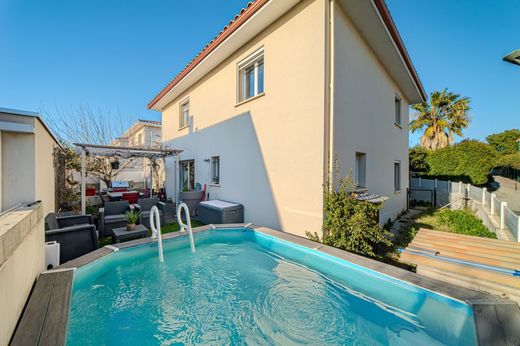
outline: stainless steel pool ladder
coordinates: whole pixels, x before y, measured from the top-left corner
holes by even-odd
[[[158,245],[159,259],[160,262],[164,262],[162,243],[162,238],[160,222],[160,218],[159,209],[155,206],[153,206],[150,213],[150,225],[152,230],[152,234],[151,238],[153,239],[157,238]]]
[[[180,203],[177,209],[177,220],[180,227],[180,231],[183,232],[188,231],[190,242],[191,248],[191,252],[195,254],[195,248],[192,230],[191,224],[191,220],[188,206],[184,203]],[[184,224],[181,217],[182,210],[184,210],[186,217],[187,224]]]

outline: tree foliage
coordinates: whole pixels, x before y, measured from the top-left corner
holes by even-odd
[[[432,152],[426,160],[430,168],[429,175],[444,177],[449,179],[462,181],[476,185],[483,185],[487,183],[491,169],[495,166],[497,159],[497,155],[494,149],[490,145],[474,140],[465,140],[455,145]]]
[[[376,258],[381,256],[381,249],[389,249],[392,245],[390,240],[391,234],[380,226],[378,220],[379,211],[383,205],[365,201],[361,201],[356,198],[357,194],[352,191],[352,185],[349,179],[342,179],[339,184],[339,188],[335,190],[330,188],[330,184],[325,184],[324,201],[324,206],[325,218],[323,226],[324,236],[322,242],[325,244],[366,256]],[[319,238],[316,234],[312,235],[307,232],[308,237],[319,242]]]
[[[442,91],[435,91],[430,94],[429,102],[425,102],[411,106],[414,111],[411,116],[410,128],[411,132],[424,131],[420,139],[421,146],[427,149],[434,150],[441,149],[453,144],[455,135],[462,137],[463,135],[462,130],[469,126],[470,120],[469,115],[470,105],[470,101],[468,97],[462,97],[458,94],[450,92],[445,89]]]
[[[511,129],[500,133],[492,134],[486,137],[487,142],[494,147],[497,152],[502,155],[509,154],[518,153],[519,149],[518,148],[518,144],[517,140],[520,139],[520,130],[516,129]]]
[[[416,146],[409,149],[409,166],[410,172],[428,173],[429,170],[429,166],[426,160],[430,152],[430,151],[420,146]]]
[[[508,154],[501,156],[498,160],[496,164],[497,167],[507,167],[515,169],[520,170],[520,153],[515,153],[511,154]]]
[[[76,108],[57,108],[52,112],[44,111],[51,127],[59,139],[62,145],[65,149],[69,158],[69,168],[79,172],[81,168],[80,156],[74,143],[80,143],[110,145],[117,137],[122,135],[132,120],[128,117],[123,117],[118,113],[114,113],[100,109],[94,109],[87,105],[83,105]],[[88,174],[101,180],[108,186],[112,183],[123,170],[135,161],[131,158],[123,160],[122,165],[111,165],[121,158],[118,154],[101,156],[93,155],[86,156],[86,170]]]

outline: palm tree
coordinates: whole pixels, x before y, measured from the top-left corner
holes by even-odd
[[[410,129],[413,133],[419,130],[424,130],[424,134],[421,136],[420,141],[421,146],[427,149],[434,150],[446,147],[450,145],[454,142],[454,135],[463,136],[462,130],[469,126],[470,121],[469,114],[470,106],[469,108],[470,99],[448,91],[445,89],[442,91],[435,91],[431,93],[429,102],[425,102],[411,106],[414,112],[411,116]]]

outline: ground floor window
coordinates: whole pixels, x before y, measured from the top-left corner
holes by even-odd
[[[212,183],[215,184],[219,184],[220,182],[220,158],[219,156],[215,156],[211,158],[211,171]]]
[[[400,161],[396,161],[395,163],[394,161],[394,191],[397,192],[401,190],[401,163]]]
[[[190,191],[194,189],[195,183],[195,171],[194,160],[186,160],[180,162],[180,185],[181,191]]]
[[[354,177],[356,185],[359,188],[365,188],[366,186],[366,154],[364,153],[356,152],[356,160],[355,175]]]

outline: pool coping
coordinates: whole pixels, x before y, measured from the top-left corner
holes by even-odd
[[[193,234],[213,229],[246,228],[290,242],[349,262],[450,298],[458,300],[470,305],[473,309],[477,334],[478,345],[520,345],[520,308],[516,302],[493,295],[468,289],[427,277],[393,266],[364,257],[292,234],[275,230],[265,227],[242,223],[240,224],[225,224],[201,226],[193,229]],[[143,238],[122,243],[106,246],[68,262],[54,269],[41,273],[38,278],[10,344],[15,345],[65,345],[74,270],[120,250],[154,242],[151,238]],[[163,235],[164,240],[185,236],[187,233],[174,232]]]

